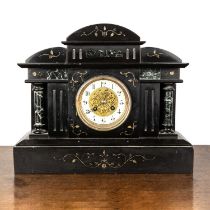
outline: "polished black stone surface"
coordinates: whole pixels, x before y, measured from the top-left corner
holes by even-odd
[[[154,47],[141,47],[145,42],[135,33],[121,26],[110,24],[96,24],[79,29],[67,37],[66,41],[62,42],[67,47],[53,47],[39,51],[28,58],[25,63],[17,64],[22,68],[28,68],[28,77],[25,82],[31,84],[31,131],[14,146],[14,159],[15,173],[193,173],[193,146],[175,131],[176,91],[176,83],[184,82],[180,77],[180,68],[185,68],[189,63],[183,63],[179,57],[166,50]],[[110,76],[120,81],[126,86],[131,97],[132,105],[128,118],[115,129],[108,131],[97,131],[90,128],[79,118],[75,107],[77,91],[87,80],[100,75]]]
[[[43,137],[43,139],[30,139],[27,134],[14,148],[14,163],[16,173],[192,173],[193,169],[193,148],[191,144],[185,140],[182,136],[178,135],[177,138],[172,139],[160,137],[159,139],[78,139],[52,139],[50,140]]]

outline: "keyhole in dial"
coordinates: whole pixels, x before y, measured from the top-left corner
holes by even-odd
[[[111,110],[115,110],[115,107],[113,106],[111,106]]]
[[[94,106],[93,111],[97,111],[97,107],[95,107]]]

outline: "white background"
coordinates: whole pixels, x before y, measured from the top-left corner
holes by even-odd
[[[0,145],[14,145],[26,132],[30,130],[30,85],[23,82],[27,77],[27,70],[19,68],[16,64],[18,62],[24,62],[26,58],[38,51],[51,47],[62,46],[61,42],[70,34],[76,30],[87,25],[99,23],[111,23],[121,25],[132,30],[141,36],[141,39],[148,42],[143,46],[150,46],[163,48],[179,56],[185,62],[191,63],[187,68],[181,70],[181,77],[185,83],[177,85],[176,129],[180,132],[193,144],[210,144],[209,132],[210,130],[210,93],[210,86],[209,82],[210,72],[209,62],[210,58],[210,7],[207,0],[192,1],[182,0],[171,1],[165,0],[151,1],[147,0],[143,1],[139,0],[126,1],[120,0],[108,0],[104,1],[96,0],[82,0],[67,1],[39,0],[34,1],[26,0],[8,0],[4,1],[0,1],[0,98]]]

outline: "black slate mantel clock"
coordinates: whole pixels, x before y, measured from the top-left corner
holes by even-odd
[[[123,27],[111,24],[98,24],[85,27],[68,36],[66,41],[62,42],[68,48],[56,47],[46,49],[36,53],[27,59],[25,63],[17,64],[22,68],[28,68],[28,78],[25,83],[31,83],[31,131],[24,136],[14,147],[14,161],[15,173],[193,173],[193,147],[185,138],[175,131],[175,117],[176,83],[182,83],[180,76],[180,68],[186,67],[189,63],[182,63],[181,59],[166,50],[152,47],[141,47],[144,43],[137,34]]]

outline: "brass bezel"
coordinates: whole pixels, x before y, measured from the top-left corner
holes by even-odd
[[[130,113],[132,103],[130,94],[126,86],[119,80],[114,77],[106,75],[99,75],[101,76],[97,76],[93,77],[85,82],[79,89],[76,95],[76,110],[78,115],[82,122],[90,128],[99,131],[109,131],[114,129],[118,127],[123,123],[124,123]],[[82,95],[86,88],[88,86],[92,83],[98,80],[109,80],[115,83],[120,86],[120,87],[123,91],[125,95],[125,102],[126,102],[125,106],[125,110],[123,114],[119,119],[112,123],[108,124],[97,124],[91,121],[87,118],[85,113],[82,110],[81,99]]]

